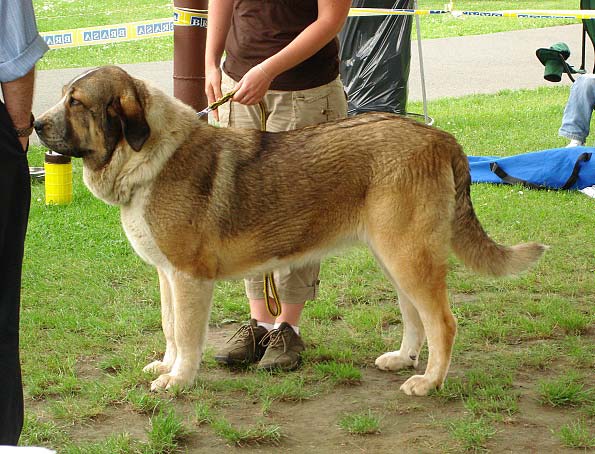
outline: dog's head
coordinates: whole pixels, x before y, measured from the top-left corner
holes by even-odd
[[[134,79],[123,70],[114,66],[105,66],[88,71],[77,77],[64,87],[62,99],[34,122],[34,126],[41,141],[52,150],[65,155],[82,158],[95,168],[99,168],[108,164],[118,146],[127,144],[133,151],[140,151],[150,134],[150,129],[145,117],[146,91],[142,82]]]

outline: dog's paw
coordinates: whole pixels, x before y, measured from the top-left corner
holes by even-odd
[[[397,370],[411,367],[415,368],[418,364],[418,358],[412,359],[405,355],[401,355],[400,351],[395,351],[393,352],[388,352],[382,355],[376,359],[375,364],[379,369],[384,370]]]
[[[428,379],[425,375],[414,375],[401,385],[400,389],[407,395],[424,396],[439,386],[437,382],[433,380]]]
[[[165,363],[161,361],[154,361],[147,365],[143,368],[143,372],[148,373],[155,374],[159,374],[159,375],[168,373],[171,369],[171,365]]]
[[[151,391],[157,391],[168,390],[173,387],[184,388],[190,386],[194,382],[193,378],[190,378],[177,374],[166,373],[161,375],[155,380],[151,384]]]

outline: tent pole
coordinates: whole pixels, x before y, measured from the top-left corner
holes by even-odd
[[[423,62],[422,47],[421,41],[420,20],[419,15],[415,14],[415,18],[417,37],[419,60],[421,82],[422,96],[424,116],[424,123],[429,124],[425,83],[425,79]],[[417,10],[417,0],[414,0],[413,5],[414,9]]]

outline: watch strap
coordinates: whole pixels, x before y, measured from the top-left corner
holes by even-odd
[[[24,128],[14,128],[14,129],[16,133],[17,137],[27,137],[31,135],[33,131],[34,128],[33,123],[35,119],[33,114],[31,113],[30,121],[30,125],[28,127]]]

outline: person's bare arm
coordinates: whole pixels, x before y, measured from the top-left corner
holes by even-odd
[[[304,61],[313,55],[333,39],[340,31],[347,17],[351,4],[351,0],[318,0],[318,18],[306,28],[290,43],[284,48],[247,72],[237,86],[238,90],[234,96],[233,100],[247,105],[255,104],[260,101],[268,89],[272,80],[278,75]]]
[[[221,73],[220,64],[224,49],[226,38],[230,28],[233,5],[233,0],[218,0],[209,2],[207,36],[205,54],[205,90],[209,105],[222,96],[221,89]],[[213,112],[216,120],[218,120],[218,112]]]
[[[33,67],[25,76],[10,82],[1,82],[3,96],[6,107],[15,128],[28,128],[31,124],[31,114],[35,74]],[[26,150],[29,138],[27,137],[18,137],[24,150]]]

